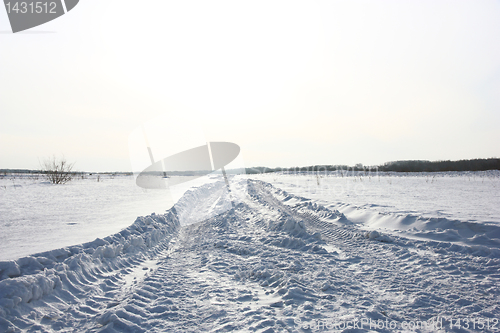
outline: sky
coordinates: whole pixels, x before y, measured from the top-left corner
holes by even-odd
[[[166,144],[174,151],[186,145],[194,135],[201,140],[234,142],[241,147],[240,156],[246,166],[290,167],[320,164],[377,165],[388,161],[414,159],[441,160],[500,157],[500,1],[180,1],[83,0],[63,17],[23,32],[12,34],[5,9],[0,8],[0,168],[38,169],[39,161],[53,155],[63,156],[80,171],[131,171],[131,139],[146,124],[153,124],[171,134]]]

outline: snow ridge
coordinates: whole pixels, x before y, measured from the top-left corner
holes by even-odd
[[[440,218],[419,216],[414,214],[397,214],[377,212],[369,207],[363,206],[360,207],[343,203],[329,205],[330,208],[340,210],[353,223],[358,224],[358,227],[370,231],[383,229],[386,232],[396,236],[415,239],[433,241],[448,244],[448,247],[454,246],[454,248],[473,253],[500,258],[500,225],[493,223],[480,223],[472,221],[466,221],[454,220],[442,217]]]
[[[51,294],[57,289],[66,288],[77,289],[84,284],[94,280],[96,276],[110,275],[127,267],[132,263],[142,262],[149,257],[153,257],[166,247],[165,240],[171,237],[176,233],[179,226],[177,218],[173,210],[164,215],[152,215],[144,217],[140,217],[129,227],[116,234],[84,244],[40,253],[13,261],[0,262],[0,315],[7,313],[21,303],[29,303]]]

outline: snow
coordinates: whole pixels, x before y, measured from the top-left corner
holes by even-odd
[[[313,199],[328,208],[342,212],[349,220],[365,230],[382,229],[386,232],[406,237],[458,243],[464,245],[484,245],[496,249],[500,248],[500,171],[476,172],[421,173],[369,173],[351,172],[343,177],[339,172],[295,174],[267,174],[254,177],[269,182],[291,193]]]
[[[491,209],[491,213],[472,212],[469,202],[462,204],[463,210],[452,205],[460,199],[446,198],[419,201],[419,182],[426,182],[426,176],[409,177],[381,176],[381,183],[365,186],[365,199],[360,192],[350,200],[352,192],[334,197],[322,193],[314,174],[302,175],[265,175],[253,177],[267,180],[254,180],[239,176],[231,177],[231,193],[220,177],[190,190],[164,214],[152,214],[137,218],[133,224],[109,236],[0,263],[0,331],[86,331],[90,332],[247,331],[255,332],[378,331],[427,331],[476,331],[481,324],[485,331],[498,329],[500,314],[500,255],[497,231],[500,225],[496,209],[498,174],[490,175],[485,187],[477,175],[472,186],[461,184],[469,179],[462,175],[441,175],[435,183],[444,191],[450,186],[467,191],[476,191],[470,197],[484,196],[480,209]],[[319,183],[344,184],[355,180],[320,177]],[[448,204],[442,216],[433,216],[444,202]],[[408,184],[412,185],[401,198],[401,193]]]
[[[74,180],[64,185],[52,185],[40,177],[17,174],[0,178],[0,260],[9,260],[56,248],[79,244],[91,241],[98,237],[102,238],[126,228],[138,217],[154,213],[163,213],[172,206],[173,202],[168,192],[160,191],[144,190],[136,186],[132,176],[93,175]]]

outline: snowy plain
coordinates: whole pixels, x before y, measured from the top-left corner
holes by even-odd
[[[84,180],[61,189],[34,182],[33,186],[54,189],[50,200],[64,202],[60,212],[75,211],[84,229],[94,229],[88,221],[108,221],[104,230],[96,227],[97,234],[76,244],[68,215],[45,224],[54,225],[46,234],[57,231],[61,234],[50,242],[43,241],[43,233],[28,237],[52,248],[32,248],[30,255],[0,262],[0,331],[54,332],[59,331],[121,332],[218,331],[285,332],[346,331],[366,332],[415,331],[498,331],[500,327],[500,240],[499,197],[500,173],[496,172],[476,173],[347,175],[343,177],[337,174],[270,174],[231,177],[231,192],[227,191],[224,181],[217,177],[208,177],[206,183],[192,188],[171,209],[162,192],[144,192],[142,197],[127,186],[106,196],[97,208],[94,202],[101,184]],[[15,207],[17,200],[2,200],[2,224],[13,223],[23,209],[43,222],[51,210],[36,205]],[[70,187],[87,187],[86,198],[66,202]],[[127,222],[121,210],[133,215],[135,205],[154,210],[157,214],[142,213]],[[9,245],[3,248],[22,247],[24,241],[2,233]],[[6,198],[21,187],[8,188],[5,184],[2,195]],[[118,183],[130,183],[130,179],[109,179]],[[73,241],[72,246],[63,243],[67,237]]]
[[[83,179],[79,177],[64,185],[53,185],[39,175],[19,174],[0,176],[0,260],[9,260],[40,252],[91,241],[98,237],[104,237],[115,233],[129,226],[137,216],[145,216],[154,212],[163,213],[174,204],[169,193],[141,189],[135,185],[133,176],[94,174]]]
[[[404,233],[406,237],[432,238],[436,240],[473,243],[487,245],[499,248],[500,209],[500,171],[493,170],[484,172],[405,173],[367,172],[338,172],[262,174],[253,178],[269,182],[282,189],[297,195],[312,199],[328,208],[342,212],[353,222],[359,223],[360,227],[369,230],[381,228],[388,232]]]

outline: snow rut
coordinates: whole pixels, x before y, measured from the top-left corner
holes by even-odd
[[[291,195],[264,182],[248,180],[236,183],[231,197],[223,191],[225,183],[210,184],[188,194],[177,208],[192,220],[200,220],[204,213],[210,218],[171,231],[148,255],[122,256],[101,260],[108,263],[100,268],[65,273],[68,278],[55,286],[53,292],[30,302],[0,309],[0,330],[120,332],[219,331],[288,332],[340,330],[356,322],[358,331],[370,331],[369,321],[402,323],[406,321],[434,322],[442,318],[445,331],[465,331],[456,327],[446,326],[452,318],[498,319],[500,315],[500,261],[495,252],[453,244],[408,239],[360,230],[337,211],[332,211],[307,199]],[[211,213],[210,206],[220,210],[218,214]]]

